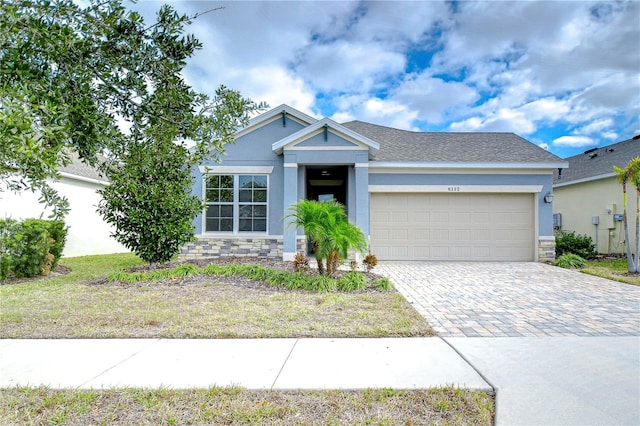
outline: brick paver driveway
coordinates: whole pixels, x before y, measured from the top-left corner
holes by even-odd
[[[388,276],[396,287],[441,336],[456,337],[559,336],[640,336],[640,287],[616,282],[540,263],[498,263],[398,262],[381,262],[374,272]]]

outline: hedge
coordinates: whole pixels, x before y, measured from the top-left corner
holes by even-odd
[[[67,228],[62,220],[26,219],[20,222],[12,219],[0,220],[0,280],[4,280],[10,277],[15,277],[19,278],[40,275],[47,275],[57,264],[61,256],[66,242]]]

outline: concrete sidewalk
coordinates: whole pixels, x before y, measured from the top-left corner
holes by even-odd
[[[429,388],[452,385],[461,387],[491,391],[491,386],[441,338],[424,338],[300,339],[230,339],[226,340],[184,339],[80,339],[46,340],[36,339],[0,340],[0,387],[45,385],[54,388],[110,388],[117,387],[184,388],[234,385],[252,389],[356,389],[389,387],[399,389]]]

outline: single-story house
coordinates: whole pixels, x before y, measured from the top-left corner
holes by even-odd
[[[74,256],[128,252],[129,250],[111,237],[112,227],[97,213],[96,208],[101,198],[96,191],[108,184],[96,170],[80,161],[76,154],[71,154],[72,162],[67,166],[59,169],[60,179],[56,181],[51,181],[50,185],[69,200],[69,212],[65,218],[65,222],[68,227],[67,241],[62,254],[67,257]],[[0,218],[8,217],[19,220],[29,218],[48,218],[51,211],[38,201],[40,195],[29,190],[18,193],[8,191],[0,192]]]
[[[630,139],[600,148],[589,149],[583,153],[567,158],[569,169],[555,170],[553,185],[555,196],[553,206],[555,225],[558,230],[591,236],[599,253],[624,253],[626,249],[622,218],[623,210],[623,197],[622,188],[614,173],[614,166],[624,168],[632,158],[640,156],[640,134]],[[631,239],[634,245],[636,201],[636,188],[629,183],[627,187],[628,214]]]
[[[228,145],[220,162],[206,161],[192,170],[195,180],[193,193],[206,200],[206,210],[193,221],[198,241],[186,245],[181,252],[183,257],[240,255],[280,257],[289,261],[306,246],[301,230],[297,231],[283,220],[290,206],[303,199],[325,200],[333,198],[345,205],[349,219],[363,231],[369,239],[370,251],[382,260],[543,261],[551,260],[555,257],[551,199],[553,170],[566,167],[566,162],[513,133],[432,133],[406,131],[358,121],[339,124],[327,118],[315,119],[284,104],[251,120],[248,126],[237,132],[235,144]]]

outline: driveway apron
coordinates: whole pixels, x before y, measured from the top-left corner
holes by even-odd
[[[492,383],[497,391],[496,425],[565,425],[640,424],[640,287],[616,282],[538,263],[514,263],[382,262],[375,271],[390,278],[394,285],[425,318],[438,334]]]

